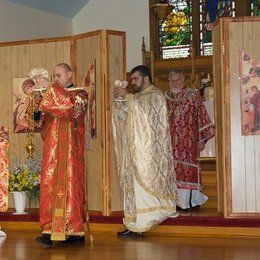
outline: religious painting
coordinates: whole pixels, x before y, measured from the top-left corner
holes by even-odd
[[[249,54],[245,51],[241,51],[240,60],[240,89],[241,101],[242,129],[242,135],[260,135],[260,61],[257,61],[251,58]]]
[[[35,84],[31,79],[25,78],[13,78],[13,94],[12,92],[13,98],[13,132],[16,133],[26,133],[29,127],[28,122],[28,117],[26,113],[27,110],[30,103],[30,95],[34,89],[35,88]],[[41,130],[39,129],[35,129],[35,132],[39,132]]]
[[[4,212],[7,211],[8,207],[8,178],[9,174],[8,163],[8,151],[9,145],[8,136],[8,132],[7,128],[4,127],[0,127],[0,212]]]
[[[96,138],[96,74],[95,69],[96,71],[96,64],[94,59],[89,65],[84,77],[83,84],[83,85],[87,92],[88,96],[88,104],[86,116],[86,148],[92,150],[92,139]]]

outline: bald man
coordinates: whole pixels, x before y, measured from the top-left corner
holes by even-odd
[[[72,82],[72,73],[71,69],[69,65],[65,63],[60,63],[55,66],[53,70],[53,76],[54,82],[55,82],[60,85],[64,87],[65,88],[70,88],[74,86],[74,85]]]
[[[85,124],[84,119],[87,100],[86,92],[73,90],[72,73],[68,64],[60,63],[54,67],[53,73],[54,83],[49,86],[39,105],[39,109],[43,118],[42,133],[44,143],[40,192],[40,225],[42,229],[42,236],[36,238],[37,241],[45,246],[51,247],[54,241],[58,241],[67,244],[84,243],[85,239],[85,235],[83,227],[85,212],[85,185],[84,140]],[[38,78],[42,75],[35,75]],[[71,88],[69,92],[68,88]]]

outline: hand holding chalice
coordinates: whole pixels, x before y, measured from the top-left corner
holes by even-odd
[[[125,96],[127,93],[126,87],[128,86],[128,82],[126,81],[116,80],[115,83],[115,87],[114,91],[115,101],[118,102],[125,102]]]

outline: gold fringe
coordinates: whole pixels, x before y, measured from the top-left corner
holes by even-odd
[[[68,236],[85,236],[85,232],[77,232],[71,231],[63,233],[54,233],[51,231],[42,231],[42,234],[50,234],[50,235],[54,234]]]
[[[51,240],[54,241],[65,241],[66,240],[66,236],[64,234],[60,235],[62,234],[58,234],[52,233],[51,236]]]

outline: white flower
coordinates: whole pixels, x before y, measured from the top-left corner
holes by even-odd
[[[206,84],[210,82],[210,79],[206,78],[202,79],[201,83],[204,84]]]

